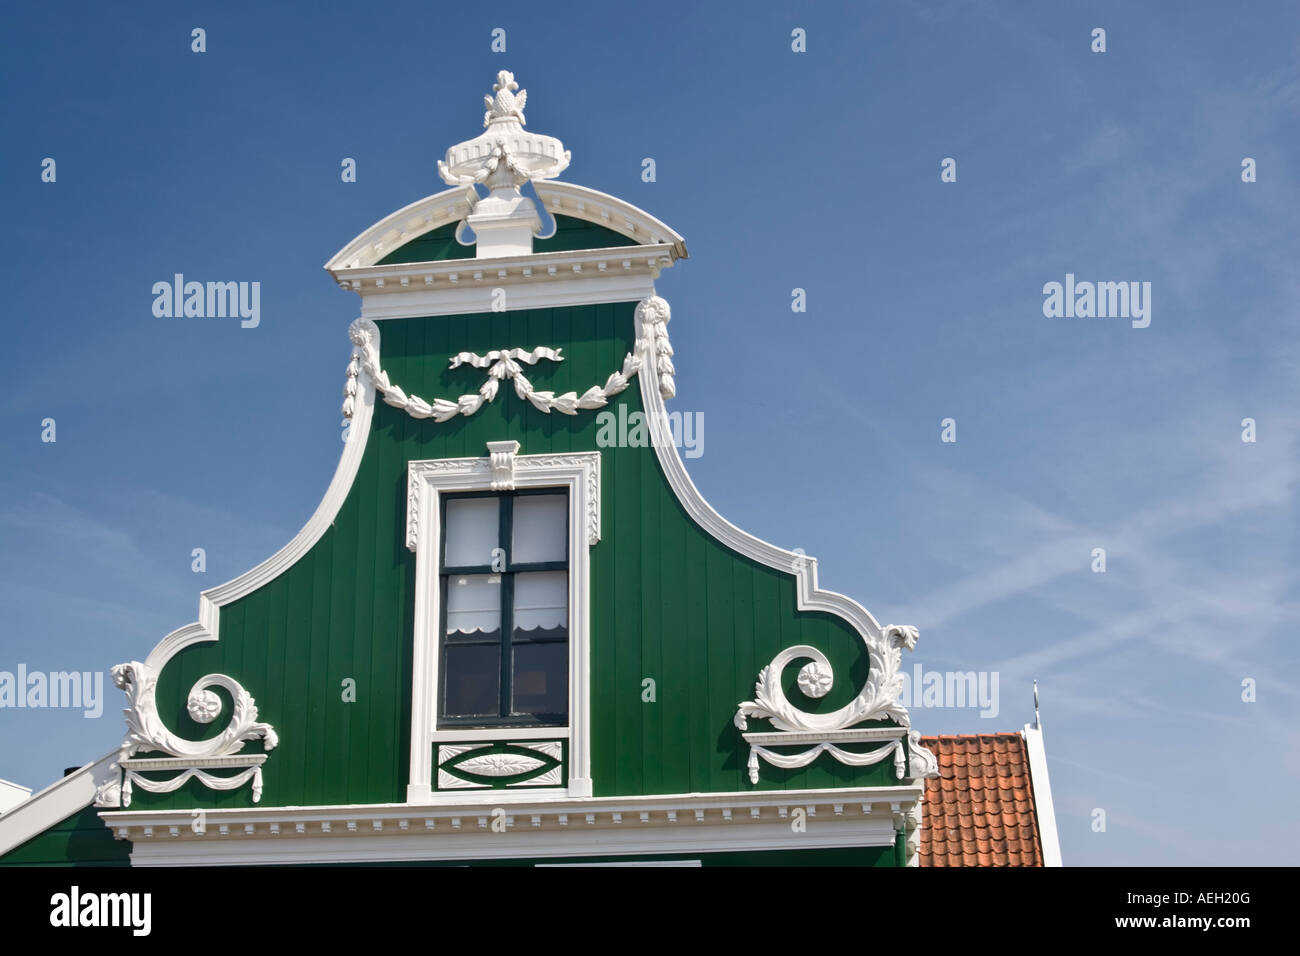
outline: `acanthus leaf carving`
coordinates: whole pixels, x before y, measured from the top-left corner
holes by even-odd
[[[271,724],[258,722],[258,710],[252,697],[237,681],[223,674],[208,674],[196,681],[187,698],[187,706],[191,713],[198,711],[205,716],[204,722],[212,722],[220,711],[220,699],[207,688],[221,687],[231,695],[233,705],[230,721],[220,735],[203,741],[184,740],[175,735],[161,722],[155,697],[158,674],[147,665],[136,661],[113,666],[111,673],[114,684],[126,693],[128,706],[124,711],[128,729],[121,753],[123,759],[141,751],[159,751],[177,757],[199,758],[231,755],[243,749],[245,742],[261,738],[267,751],[277,747],[278,737]],[[216,710],[208,702],[215,698]]]
[[[826,714],[813,714],[796,707],[786,696],[782,686],[782,674],[788,665],[799,660],[810,660],[800,671],[798,686],[810,698],[824,697],[833,684],[833,670],[824,653],[810,645],[797,645],[782,650],[761,670],[756,681],[754,699],[740,703],[733,722],[740,731],[747,730],[749,718],[769,719],[775,731],[797,734],[828,734],[849,729],[867,720],[889,719],[902,727],[910,728],[908,711],[897,701],[902,688],[901,650],[914,648],[919,636],[916,627],[890,624],[865,640],[869,661],[869,677],[859,694],[845,706]],[[909,740],[914,746],[911,768],[907,769],[901,740],[873,752],[877,759],[864,762],[861,755],[843,750],[826,741],[796,755],[780,754],[761,746],[751,745],[749,764],[751,782],[757,783],[759,757],[779,767],[802,767],[824,752],[845,765],[862,766],[894,753],[897,774],[901,779],[909,769],[928,777],[938,772],[934,759],[918,742]]]
[[[96,806],[130,806],[133,783],[153,793],[169,793],[193,778],[212,789],[232,790],[252,780],[255,803],[261,797],[261,765],[265,755],[249,755],[244,771],[233,776],[220,776],[206,773],[202,761],[229,757],[242,751],[247,742],[262,739],[265,752],[278,746],[278,736],[271,724],[259,721],[256,703],[240,683],[223,674],[207,674],[194,683],[187,697],[187,712],[197,723],[211,723],[222,713],[223,701],[211,688],[220,687],[230,694],[232,704],[230,721],[219,735],[199,742],[178,737],[161,720],[156,699],[158,672],[147,664],[135,661],[115,665],[111,670],[112,682],[126,693],[127,707],[123,710],[128,730],[112,770],[112,777],[97,788]],[[176,777],[161,781],[143,777],[130,767],[130,759],[135,753],[156,751],[187,762]],[[227,766],[229,761],[215,760],[218,765]]]

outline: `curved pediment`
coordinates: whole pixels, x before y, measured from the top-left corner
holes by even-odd
[[[473,213],[479,197],[471,186],[457,186],[424,198],[392,213],[358,235],[326,263],[325,269],[337,277],[346,270],[373,267],[403,246],[447,225],[460,223]],[[566,216],[606,228],[641,245],[671,243],[673,258],[684,258],[688,255],[683,237],[657,218],[629,203],[599,191],[570,183],[537,182],[534,188],[545,209],[554,216]],[[473,257],[472,246],[467,246],[467,258]]]

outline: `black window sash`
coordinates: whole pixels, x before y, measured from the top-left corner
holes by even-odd
[[[551,631],[532,637],[514,638],[514,575],[518,573],[549,571],[564,571],[569,574],[570,542],[568,517],[564,539],[565,557],[562,561],[515,563],[507,559],[505,571],[494,571],[491,564],[446,566],[446,507],[449,500],[473,498],[495,498],[499,501],[498,522],[498,546],[509,559],[513,543],[513,503],[519,497],[562,494],[565,499],[567,517],[569,500],[567,487],[517,489],[512,492],[466,492],[440,495],[440,526],[444,532],[440,537],[440,635],[439,726],[563,726],[568,720],[567,710],[561,714],[513,714],[513,644],[567,643],[572,612],[566,587],[566,622],[561,632]],[[447,649],[452,646],[498,643],[501,651],[498,714],[493,716],[481,715],[460,716],[446,714],[447,682],[451,676],[447,664]],[[501,579],[499,619],[500,635],[496,642],[477,636],[450,638],[447,632],[448,581],[453,575],[498,574]]]

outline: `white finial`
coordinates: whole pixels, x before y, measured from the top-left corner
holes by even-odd
[[[1033,682],[1033,695],[1035,716],[1034,729],[1038,730],[1041,729],[1039,714],[1039,702],[1037,682],[1035,678]]]
[[[439,174],[450,185],[488,184],[496,192],[498,186],[515,187],[529,181],[555,178],[568,167],[571,155],[556,137],[524,132],[524,112],[528,91],[520,89],[511,71],[502,70],[498,73],[493,96],[485,96],[484,132],[473,139],[457,144],[447,151],[445,160],[438,163]],[[488,183],[488,179],[494,172],[500,182]]]
[[[438,163],[439,175],[452,186],[486,186],[489,196],[473,199],[474,210],[465,221],[475,232],[476,257],[483,258],[531,253],[533,237],[540,234],[542,224],[532,200],[521,193],[519,188],[529,181],[555,178],[568,167],[570,155],[558,138],[523,131],[526,96],[510,71],[502,70],[497,75],[493,96],[485,96],[484,133],[448,149],[445,160]]]
[[[494,121],[501,121],[515,118],[521,126],[526,125],[523,112],[527,97],[527,90],[521,90],[517,96],[512,92],[520,88],[511,72],[504,70],[498,72],[496,84],[492,87],[497,95],[484,97],[487,112],[484,117],[483,125],[485,129]]]

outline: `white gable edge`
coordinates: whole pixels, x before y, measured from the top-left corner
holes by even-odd
[[[1063,867],[1052,798],[1042,731],[1030,724],[1026,724],[1022,733],[1028,754],[1031,785],[1045,867]]]
[[[434,230],[463,219],[471,213],[478,197],[471,188],[458,186],[418,200],[398,210],[366,229],[347,244],[326,263],[324,268],[338,279],[349,270],[372,267],[394,250]],[[534,188],[544,207],[551,213],[569,216],[602,226],[644,245],[670,244],[674,260],[688,255],[683,237],[660,220],[630,203],[596,190],[570,183],[536,182]]]
[[[0,855],[5,854],[48,830],[73,814],[92,804],[98,787],[110,778],[119,752],[115,750],[61,778],[0,816]]]

